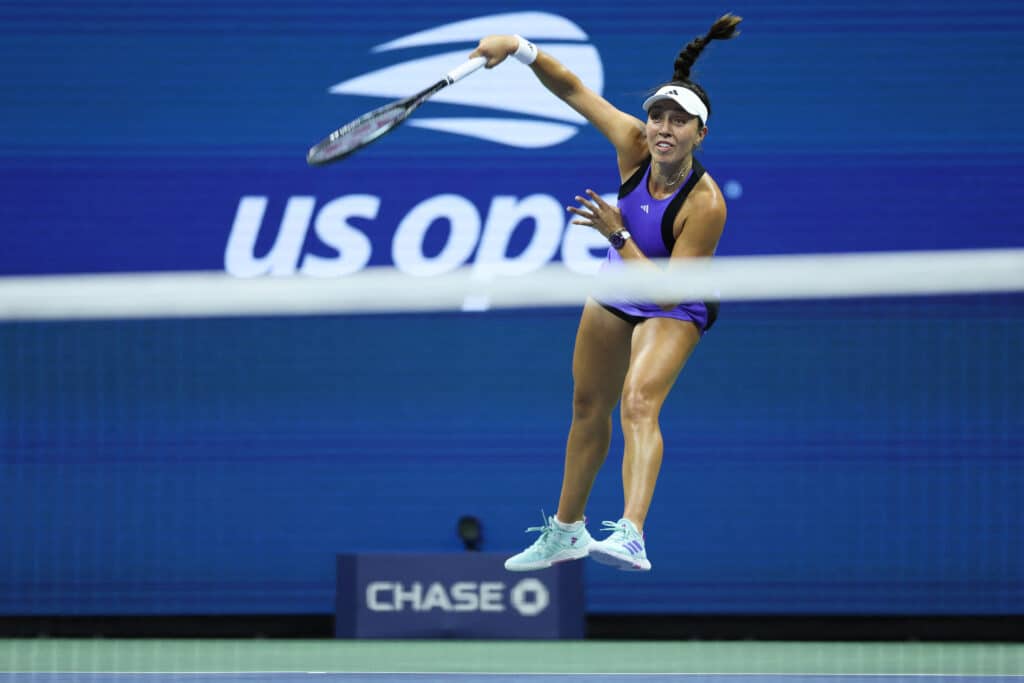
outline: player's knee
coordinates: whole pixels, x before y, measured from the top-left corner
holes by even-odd
[[[643,387],[629,387],[623,393],[620,412],[622,421],[624,425],[645,423],[657,421],[661,403],[660,397]]]
[[[604,420],[609,418],[614,407],[614,401],[609,401],[598,392],[583,390],[577,387],[574,391],[573,398],[573,417],[574,421]]]

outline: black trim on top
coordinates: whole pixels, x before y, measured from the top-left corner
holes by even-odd
[[[663,242],[671,256],[675,241],[674,230],[674,221],[684,201],[706,171],[697,158],[693,156],[691,173],[687,181],[666,208],[662,218],[661,231]]]

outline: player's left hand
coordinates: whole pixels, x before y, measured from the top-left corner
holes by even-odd
[[[581,207],[567,206],[568,211],[579,217],[571,222],[574,224],[592,227],[606,237],[625,228],[619,208],[609,205],[599,194],[588,188],[585,193],[590,197],[576,196],[575,200],[580,203]]]

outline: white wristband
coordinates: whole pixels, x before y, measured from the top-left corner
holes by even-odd
[[[538,48],[532,43],[517,34],[515,36],[518,41],[517,50],[511,55],[525,65],[530,65],[537,59],[538,53]]]

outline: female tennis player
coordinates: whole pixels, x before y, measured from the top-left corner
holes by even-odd
[[[573,361],[573,414],[567,442],[562,485],[557,513],[529,530],[541,533],[534,543],[505,562],[506,570],[531,571],[587,556],[623,570],[650,571],[643,531],[663,457],[663,439],[659,424],[660,410],[680,371],[717,314],[716,304],[694,301],[666,303],[625,300],[599,302],[591,299],[584,306],[576,337]],[[620,110],[585,85],[561,63],[518,35],[487,36],[469,56],[484,56],[489,69],[511,56],[530,66],[543,85],[587,119],[614,147],[622,183],[617,207],[609,205],[592,189],[575,198],[580,206],[568,207],[576,223],[596,229],[610,242],[605,269],[615,268],[624,262],[660,267],[652,259],[687,259],[713,256],[726,221],[726,207],[721,189],[693,155],[707,134],[711,102],[702,87],[689,79],[692,66],[709,42],[733,38],[741,18],[728,13],[717,20],[706,34],[691,41],[675,59],[673,77],[643,102],[646,122]],[[585,527],[585,509],[594,481],[610,449],[613,410],[618,403],[624,440],[622,471],[624,509],[619,520],[602,522],[608,537],[594,541]]]

